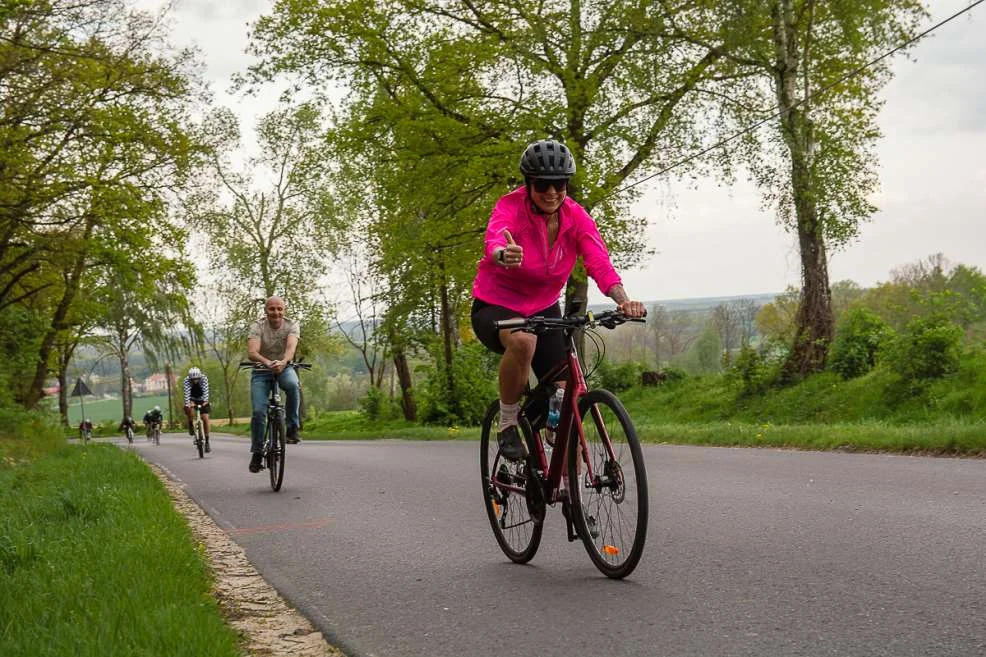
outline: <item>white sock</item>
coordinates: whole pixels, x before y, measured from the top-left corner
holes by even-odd
[[[518,415],[520,407],[520,403],[506,404],[500,400],[500,413],[498,431],[502,431],[509,426],[514,426],[518,424]]]

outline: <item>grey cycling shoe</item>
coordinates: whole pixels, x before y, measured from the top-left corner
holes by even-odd
[[[505,458],[511,460],[522,460],[526,455],[526,451],[523,440],[520,434],[518,426],[512,425],[497,433],[497,440],[501,455]]]

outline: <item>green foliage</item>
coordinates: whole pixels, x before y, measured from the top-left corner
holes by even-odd
[[[727,377],[737,381],[739,385],[739,397],[745,397],[762,393],[768,389],[777,378],[778,374],[779,363],[770,363],[764,356],[754,348],[746,346],[742,348],[735,358],[732,367],[727,373]]]
[[[55,451],[65,443],[63,428],[56,423],[57,417],[51,414],[35,411],[26,411],[18,407],[0,404],[0,470],[26,462]]]
[[[403,416],[402,415],[399,403],[385,392],[379,388],[372,386],[367,391],[366,395],[359,400],[359,404],[361,412],[367,419],[374,420],[392,420]]]
[[[592,379],[589,383],[592,388],[598,387],[614,392],[620,392],[631,388],[640,385],[642,372],[649,369],[646,363],[630,361],[614,364],[607,359],[602,359],[593,373]]]
[[[900,335],[888,352],[888,362],[892,369],[904,380],[918,385],[925,380],[938,378],[956,371],[959,366],[961,354],[961,343],[963,335],[962,329],[941,315],[932,315],[927,317],[918,317],[911,321],[904,332]]]
[[[454,388],[449,392],[447,372],[443,366],[423,365],[424,379],[417,388],[421,421],[432,424],[457,425],[475,425],[480,423],[491,400],[497,398],[497,376],[499,356],[489,351],[478,340],[461,346],[456,352],[453,362]]]
[[[848,311],[838,325],[829,358],[829,368],[847,379],[863,375],[869,371],[876,365],[878,351],[893,338],[894,333],[881,318],[872,312],[863,308],[855,308]]]

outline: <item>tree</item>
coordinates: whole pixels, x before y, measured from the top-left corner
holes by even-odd
[[[791,352],[782,371],[788,380],[823,369],[835,326],[828,276],[828,253],[857,237],[860,223],[875,211],[869,199],[877,185],[875,143],[880,134],[875,121],[881,102],[876,94],[890,78],[889,60],[869,63],[912,37],[925,12],[919,0],[861,0],[857,2],[820,2],[816,0],[731,0],[722,8],[732,16],[726,28],[747,35],[723,57],[734,65],[738,78],[730,90],[734,102],[723,106],[744,126],[763,117],[763,108],[772,105],[779,115],[775,131],[764,138],[749,132],[744,160],[764,193],[765,202],[775,205],[781,223],[797,235],[801,260],[802,282]]]
[[[667,363],[672,359],[688,350],[697,338],[699,333],[693,314],[684,309],[669,310],[665,307],[660,305],[652,308],[647,320],[649,326],[654,336],[655,348],[658,364]]]
[[[230,162],[229,153],[239,145],[240,135],[236,119],[229,110],[218,110],[211,115],[204,130],[211,142],[211,172],[214,178],[188,198],[186,207],[191,224],[209,238],[209,254],[215,268],[224,276],[223,289],[234,295],[226,301],[235,309],[252,308],[272,295],[282,296],[295,317],[302,316],[309,320],[325,311],[317,304],[315,291],[329,259],[335,251],[341,231],[334,202],[329,193],[327,162],[319,147],[321,136],[318,110],[311,104],[277,110],[262,117],[257,126],[260,155],[249,159],[245,171],[238,171]]]
[[[614,194],[627,180],[664,164],[698,140],[698,126],[687,114],[703,102],[699,87],[712,76],[719,46],[701,46],[681,33],[675,21],[686,21],[698,32],[707,22],[714,3],[703,0],[644,4],[624,0],[584,3],[579,0],[519,7],[510,0],[492,0],[484,3],[401,0],[382,4],[358,0],[299,2],[282,0],[254,26],[251,49],[260,59],[248,82],[259,85],[285,73],[327,95],[341,83],[349,93],[339,107],[336,146],[367,186],[365,207],[374,208],[371,230],[380,251],[376,271],[389,272],[387,288],[411,326],[428,317],[441,342],[442,371],[453,378],[452,355],[458,343],[458,322],[465,313],[483,230],[494,200],[520,181],[515,165],[524,144],[547,135],[562,140],[573,150],[580,167],[569,193],[594,213],[618,266],[632,265],[647,252],[641,237],[645,221],[628,213],[638,188]],[[567,300],[586,297],[587,281],[579,268],[566,291]]]
[[[146,227],[146,222],[160,218],[168,189],[181,184],[195,146],[188,137],[190,110],[198,92],[190,52],[171,52],[154,18],[129,9],[119,0],[54,0],[43,3],[7,3],[0,28],[0,82],[4,90],[4,111],[0,119],[0,307],[27,302],[48,316],[47,327],[41,332],[33,375],[27,378],[17,397],[22,404],[33,407],[39,400],[58,336],[72,327],[74,308],[89,270],[103,264],[93,254],[109,236]]]

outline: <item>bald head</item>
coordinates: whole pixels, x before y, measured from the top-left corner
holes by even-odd
[[[265,314],[270,326],[275,329],[280,328],[284,320],[285,304],[282,298],[277,296],[272,296],[265,302]]]

